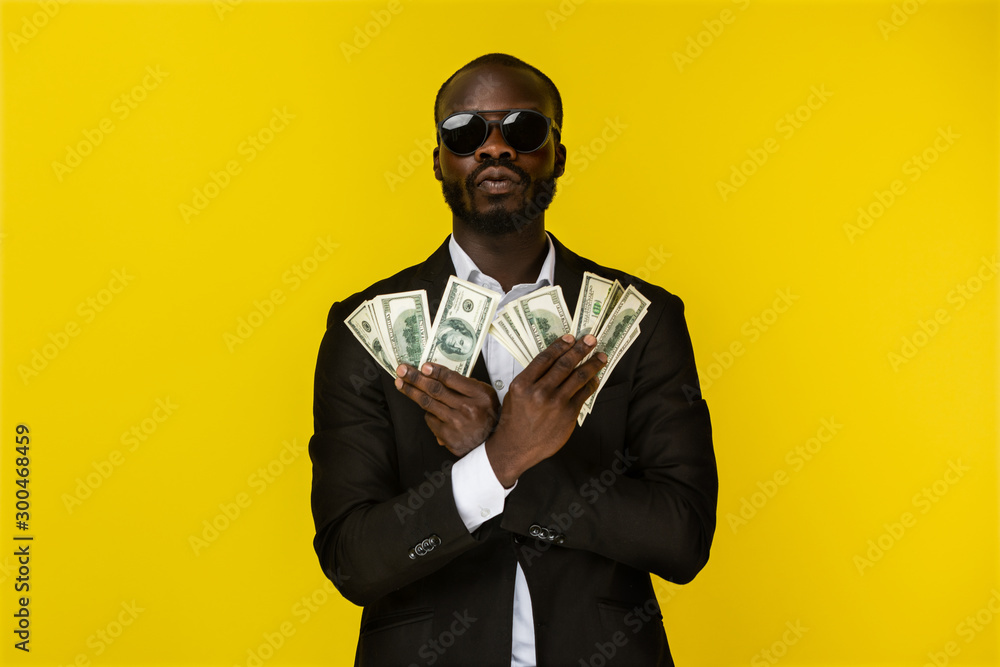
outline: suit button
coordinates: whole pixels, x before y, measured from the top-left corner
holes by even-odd
[[[556,544],[563,544],[565,541],[565,536],[562,534],[558,534],[553,538],[553,542]]]
[[[520,535],[514,535],[513,540],[516,544],[522,544],[523,542],[523,537]]]
[[[409,558],[414,560],[416,559],[416,555],[415,550],[411,548],[408,553]]]
[[[539,537],[543,534],[542,531],[543,530],[540,526],[536,524],[532,524],[529,528],[529,534],[534,537]]]
[[[439,546],[442,542],[441,538],[435,534],[432,534],[429,539],[432,547]]]

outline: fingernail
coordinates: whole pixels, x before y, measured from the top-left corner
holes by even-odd
[[[593,346],[596,342],[596,338],[592,335],[588,333],[583,338],[584,343],[588,346]]]
[[[403,380],[401,378],[397,378],[394,382],[395,385],[397,389],[402,389],[403,384]]]
[[[603,363],[606,363],[608,359],[607,355],[603,352],[598,352],[596,356],[597,356],[599,360]]]
[[[426,364],[421,368],[421,372],[425,375],[430,375],[433,369],[433,368],[430,364]]]
[[[570,343],[574,342],[574,337],[570,334],[567,333],[560,338],[565,342]]]
[[[401,378],[401,377],[405,376],[406,372],[405,364],[401,364],[397,367],[396,371],[396,375]]]

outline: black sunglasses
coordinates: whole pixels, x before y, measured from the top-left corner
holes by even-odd
[[[507,144],[517,152],[529,153],[541,148],[548,140],[550,128],[560,133],[559,127],[552,119],[537,111],[529,109],[507,109],[503,110],[458,112],[447,117],[438,124],[438,132],[442,142],[453,154],[460,156],[471,155],[487,141],[490,125],[500,124],[502,135]],[[501,120],[487,120],[482,114],[503,112],[507,113]]]

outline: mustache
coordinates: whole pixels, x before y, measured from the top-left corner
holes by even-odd
[[[486,156],[483,163],[472,172],[466,179],[466,187],[470,192],[475,191],[477,178],[484,170],[493,167],[501,167],[509,170],[517,175],[525,187],[530,186],[532,180],[529,174],[525,170],[514,164],[507,158],[501,158],[497,159]]]

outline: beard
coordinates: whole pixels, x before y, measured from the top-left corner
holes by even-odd
[[[442,181],[442,190],[444,198],[454,215],[464,221],[474,230],[484,235],[501,236],[518,232],[537,220],[548,207],[554,197],[556,189],[556,177],[552,175],[545,179],[534,181],[524,170],[505,159],[487,160],[462,181]],[[482,171],[493,166],[505,167],[520,177],[522,186],[522,194],[486,194],[488,204],[482,209],[475,209],[467,202],[474,202],[478,190],[475,180]],[[522,196],[520,206],[509,211],[504,204],[506,199],[512,196]]]

